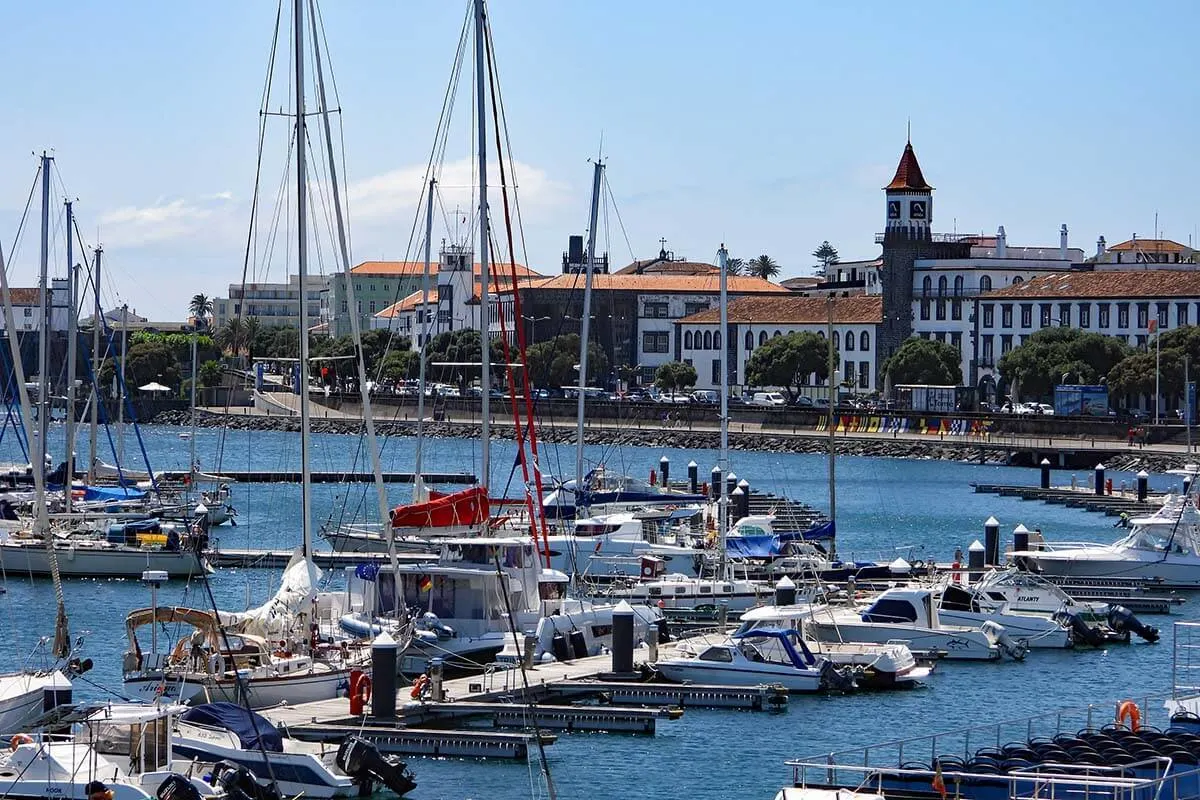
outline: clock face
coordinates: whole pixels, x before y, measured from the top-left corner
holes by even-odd
[[[900,201],[888,201],[887,206],[888,206],[887,211],[888,219],[900,219]]]
[[[910,218],[916,220],[921,220],[926,219],[926,201],[910,201]]]

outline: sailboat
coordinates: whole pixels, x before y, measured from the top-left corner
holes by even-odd
[[[299,302],[299,403],[301,426],[301,543],[284,571],[278,591],[265,605],[240,613],[152,607],[132,612],[126,619],[130,647],[123,664],[127,689],[144,697],[155,695],[182,698],[202,694],[245,702],[254,708],[334,698],[347,686],[352,670],[369,671],[369,650],[347,644],[332,645],[322,641],[318,625],[317,588],[321,572],[312,559],[312,532],[310,460],[309,329],[307,302]],[[295,0],[293,12],[294,55],[297,269],[300,287],[307,286],[308,250],[307,120],[305,111],[304,0]],[[189,638],[179,638],[169,654],[159,654],[152,637],[152,653],[143,654],[136,633],[141,626],[151,626],[155,637],[158,623],[168,620],[186,623],[194,630]],[[314,63],[321,103],[325,107],[322,68],[319,48]],[[340,205],[335,203],[343,258],[348,252]],[[371,454],[377,477],[380,470],[377,452]],[[336,176],[334,159],[330,152],[330,175]],[[329,137],[328,116],[324,114],[326,141]],[[371,426],[369,406],[363,413]],[[332,194],[339,195],[335,176]]]

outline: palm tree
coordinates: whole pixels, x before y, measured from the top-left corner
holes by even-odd
[[[203,293],[199,293],[193,296],[189,304],[189,313],[194,318],[201,327],[206,327],[208,318],[214,308],[213,300]]]
[[[780,265],[772,259],[769,255],[764,254],[750,260],[746,267],[749,275],[758,277],[769,280],[780,272]]]
[[[245,345],[248,359],[253,362],[253,353],[257,338],[261,329],[260,322],[256,316],[251,316],[244,319],[241,324],[242,328],[242,339]]]
[[[245,325],[242,319],[238,317],[232,317],[216,334],[215,339],[218,346],[236,356],[241,350],[245,336]]]
[[[742,275],[745,269],[745,261],[740,258],[727,258],[726,263],[726,273],[729,275]]]

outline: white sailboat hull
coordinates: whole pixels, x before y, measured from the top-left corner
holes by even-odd
[[[38,716],[43,711],[44,695],[45,691],[59,686],[65,689],[69,684],[61,673],[38,674],[30,673],[19,673],[0,677],[0,737],[20,732],[26,724]]]
[[[1029,558],[1044,575],[1080,578],[1157,581],[1165,588],[1200,589],[1200,557],[1189,553],[1170,553],[1152,552],[1104,546],[1100,547],[1050,551],[1032,551],[1013,554]]]
[[[821,688],[821,676],[818,670],[800,670],[785,665],[759,664],[753,669],[736,666],[711,665],[691,659],[667,659],[656,662],[655,667],[665,677],[673,682],[729,686],[781,685],[790,692],[818,692]]]
[[[945,658],[961,660],[998,660],[1001,656],[1000,650],[982,631],[957,629],[932,629],[900,624],[874,623],[856,623],[839,619],[835,622],[814,620],[810,630],[818,641],[836,642],[843,641],[885,644],[889,642],[902,641],[913,651],[943,653]]]
[[[1024,641],[1030,648],[1059,649],[1070,647],[1072,643],[1069,631],[1048,617],[1042,617],[1034,615],[1007,613],[986,613],[940,609],[938,613],[939,624],[966,627],[978,627],[988,620],[1000,624],[1011,637]]]
[[[80,542],[73,544],[56,544],[55,548],[60,574],[65,577],[140,577],[145,570],[160,570],[166,572],[169,578],[183,578],[205,574],[207,565],[202,555],[190,550],[174,551],[113,546],[103,543]],[[0,564],[6,572],[26,575],[47,576],[51,574],[49,553],[43,542],[16,542],[11,540],[0,544]]]
[[[251,678],[247,681],[249,706],[256,710],[280,705],[286,703],[290,705],[333,699],[343,695],[348,685],[350,669],[315,669],[310,672],[270,677]],[[124,685],[126,694],[141,702],[169,701],[192,705],[217,701],[240,702],[234,679],[228,678],[215,679],[206,674],[190,674],[169,677],[165,682],[160,676],[151,674],[126,679]]]

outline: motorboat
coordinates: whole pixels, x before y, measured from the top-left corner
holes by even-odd
[[[602,515],[624,511],[632,511],[658,506],[700,505],[709,500],[705,495],[676,491],[669,487],[657,486],[637,478],[609,471],[602,465],[585,474],[581,489],[575,479],[570,479],[556,486],[543,500],[543,510],[547,519],[569,520],[578,518],[581,514]]]
[[[1006,602],[993,600],[976,587],[944,581],[932,590],[932,598],[939,625],[974,627],[990,621],[1000,624],[1008,635],[1030,648],[1044,648],[1061,649],[1073,646],[1072,630],[1065,614],[1050,615],[1015,611],[1009,608]]]
[[[402,797],[417,785],[404,764],[381,755],[374,746],[357,736],[346,737],[337,747],[331,748],[286,737],[266,718],[238,704],[219,702],[193,706],[180,714],[172,732],[172,745],[177,756],[206,764],[229,762],[244,768],[261,781],[274,781],[286,797],[338,798],[373,794],[377,784]]]
[[[931,589],[903,587],[886,590],[863,610],[849,606],[825,606],[813,613],[810,631],[815,639],[828,642],[863,642],[874,643],[903,642],[915,653],[927,653],[950,659],[977,660],[998,660],[1004,653],[1016,659],[1025,656],[1025,648],[1007,635],[1002,626],[990,621],[974,626],[941,625],[934,611],[933,597]]]
[[[148,570],[165,572],[169,578],[184,578],[203,575],[212,570],[203,554],[206,543],[184,534],[171,541],[169,533],[126,535],[124,525],[110,537],[93,532],[61,533],[52,536],[60,574],[65,577],[118,577],[135,578]],[[25,529],[14,531],[0,525],[0,564],[8,574],[47,576],[51,574],[49,548],[45,539]]]
[[[846,689],[855,687],[852,670],[839,671],[828,659],[814,655],[796,631],[791,629],[755,628],[720,642],[685,641],[675,647],[674,654],[657,660],[653,666],[664,677],[674,682],[737,686],[781,685],[790,692],[816,692],[827,689]]]
[[[1200,515],[1192,495],[1172,497],[1152,515],[1131,519],[1129,533],[1117,542],[1108,544],[1070,542],[1064,543],[1044,542],[1039,548],[1012,552],[1013,563],[1026,563],[1031,570],[1047,575],[1075,578],[1105,578],[1152,581],[1161,588],[1200,589]]]
[[[773,597],[774,588],[768,582],[736,578],[700,578],[682,574],[656,574],[664,565],[653,557],[642,557],[643,575],[651,574],[649,578],[624,586],[614,586],[605,591],[605,596],[611,599],[622,599],[634,605],[654,605],[667,613],[678,610],[690,611],[709,607],[716,608],[722,606],[730,613],[740,613],[759,605]]]
[[[811,638],[806,631],[815,610],[823,608],[820,604],[798,603],[790,605],[764,605],[742,613],[741,624],[734,636],[738,636],[763,628],[793,630],[804,639],[810,651],[829,660],[837,666],[854,668],[858,685],[864,688],[905,688],[916,686],[934,672],[933,662],[919,662],[907,645],[899,642],[876,643],[819,641]]]
[[[69,799],[109,796],[116,800],[145,800],[175,797],[222,798],[228,796],[222,785],[222,771],[215,771],[208,782],[195,773],[191,763],[176,758],[170,734],[175,719],[184,711],[180,705],[161,705],[124,704],[85,706],[54,716],[55,725],[72,731],[66,735],[32,732],[13,735],[10,748],[0,754],[0,797],[29,800],[51,797]]]
[[[70,697],[71,683],[68,677],[58,670],[39,672],[29,671],[0,675],[0,736],[10,735],[24,729],[34,719],[57,704],[59,697]]]
[[[701,575],[711,550],[705,550],[705,538],[699,523],[703,510],[695,505],[678,508],[650,508],[614,512],[575,520],[573,524],[559,521],[548,537],[552,568],[600,581],[642,576],[643,558],[651,557],[663,562],[667,571],[693,577]]]

